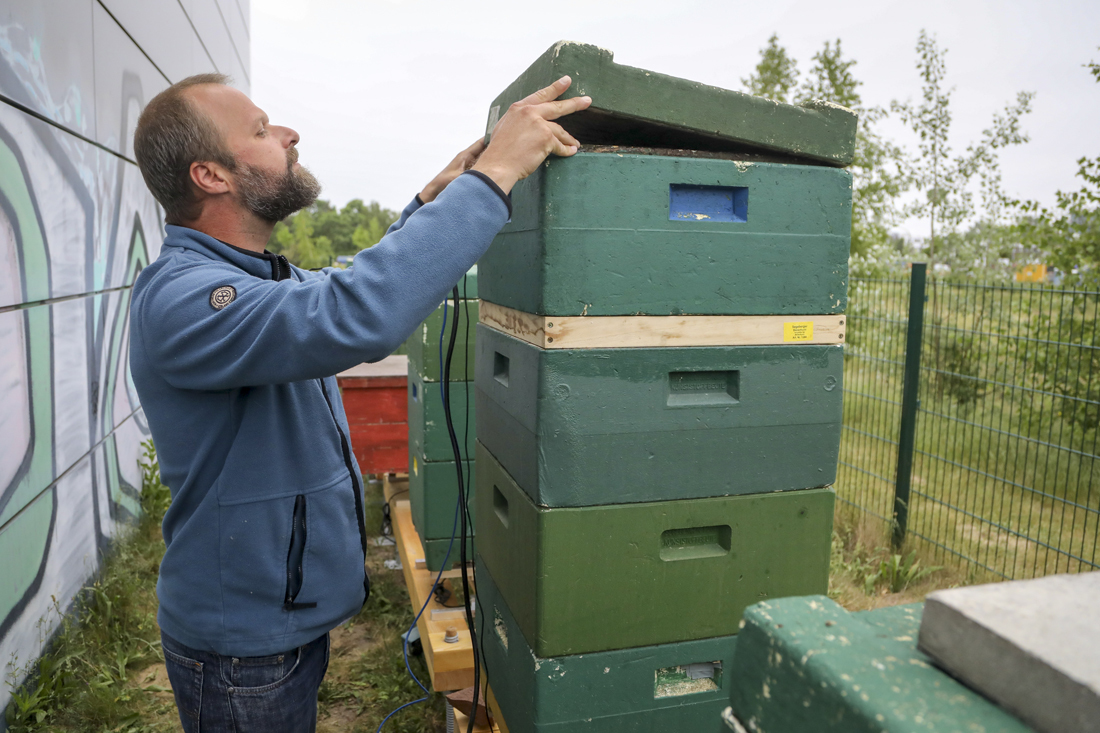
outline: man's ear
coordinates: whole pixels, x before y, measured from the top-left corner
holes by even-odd
[[[227,171],[217,163],[209,162],[193,162],[190,167],[190,178],[195,187],[200,191],[208,195],[215,195],[230,192]]]

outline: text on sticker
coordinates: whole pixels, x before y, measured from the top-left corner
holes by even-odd
[[[813,341],[813,321],[805,322],[784,322],[784,342],[790,342]]]

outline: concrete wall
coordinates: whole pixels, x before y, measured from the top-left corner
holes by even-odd
[[[18,683],[60,620],[53,599],[66,611],[76,591],[100,566],[102,552],[120,525],[139,510],[141,443],[149,433],[128,372],[128,308],[132,283],[143,265],[156,257],[163,239],[163,213],[145,187],[131,151],[133,130],[145,102],[168,85],[191,74],[215,70],[230,74],[246,93],[249,88],[249,0],[5,0],[0,6],[0,672],[0,712],[11,697],[7,682]]]

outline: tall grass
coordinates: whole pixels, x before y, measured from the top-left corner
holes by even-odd
[[[943,283],[932,286],[926,310],[908,530],[912,542],[926,544],[937,561],[949,562],[988,577],[1019,578],[1096,569],[1100,513],[1100,465],[1096,453],[1099,379],[1092,378],[1100,361],[1095,320],[1098,294]],[[845,411],[837,496],[888,526],[892,520],[909,282],[879,280],[853,282],[848,331],[850,337],[845,370]]]
[[[168,489],[160,481],[159,469],[151,442],[146,443],[141,498],[142,513],[136,525],[122,533],[104,559],[100,575],[80,592],[67,616],[56,598],[54,612],[61,616],[59,628],[42,656],[25,667],[26,681],[14,690],[6,712],[6,722],[13,733],[35,730],[83,731],[90,730],[126,731],[143,728],[141,714],[129,704],[135,692],[133,674],[161,658],[159,632],[156,622],[155,582],[164,549],[159,526],[171,498]]]

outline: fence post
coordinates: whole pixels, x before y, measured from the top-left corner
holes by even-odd
[[[919,384],[926,283],[926,263],[912,263],[905,359],[903,370],[903,388],[895,486],[893,541],[894,549],[899,549],[904,541],[907,530],[917,411],[919,403]]]

